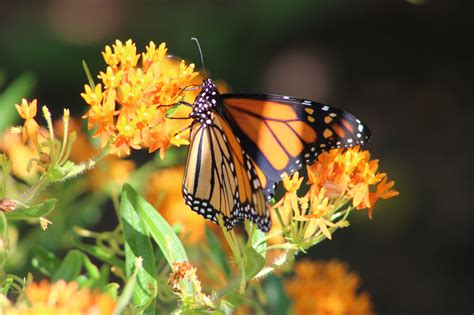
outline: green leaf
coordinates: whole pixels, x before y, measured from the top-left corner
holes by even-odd
[[[52,277],[54,273],[58,270],[60,264],[60,260],[56,256],[55,254],[46,250],[42,248],[37,248],[35,251],[35,255],[32,260],[32,264],[34,268],[38,269],[41,273],[49,277]]]
[[[146,228],[160,248],[171,267],[174,262],[183,261],[188,261],[187,255],[181,242],[172,228],[153,206],[147,202],[129,185],[125,184],[123,188],[122,198],[125,197],[139,215],[145,224]]]
[[[56,199],[49,199],[44,202],[39,204],[38,204],[25,208],[20,208],[14,211],[9,212],[5,213],[6,217],[10,220],[19,220],[34,219],[38,219],[47,215],[54,209],[56,203]]]
[[[83,263],[83,258],[84,254],[78,250],[72,250],[68,252],[68,253],[53,276],[51,280],[56,281],[62,279],[66,281],[71,281],[80,275]]]
[[[207,239],[207,243],[209,248],[211,252],[211,257],[224,271],[228,279],[231,275],[231,270],[229,265],[225,254],[222,248],[221,244],[213,231],[210,230],[206,224],[205,230],[205,234]]]
[[[156,302],[157,288],[157,276],[156,263],[151,240],[146,227],[136,210],[137,203],[132,201],[140,198],[135,192],[131,194],[128,190],[124,189],[121,196],[120,211],[124,231],[125,241],[125,245],[126,275],[129,280],[135,269],[135,264],[137,257],[143,258],[143,267],[137,272],[137,285],[133,291],[132,302],[135,307],[139,308],[145,305],[150,305],[145,311],[146,314],[154,314]]]
[[[14,104],[20,102],[22,97],[26,97],[29,95],[35,84],[35,79],[33,75],[28,73],[25,73],[18,78],[9,85],[0,95],[0,110],[1,114],[0,125],[0,133],[6,129],[6,127],[14,125],[19,118]]]
[[[125,266],[122,260],[116,257],[114,252],[105,248],[93,245],[88,244],[84,244],[75,239],[74,240],[74,244],[78,249],[91,255],[104,262],[105,262],[122,270],[125,270]]]
[[[252,278],[264,267],[265,263],[265,258],[254,250],[252,247],[246,247],[245,252],[245,274],[248,280]]]

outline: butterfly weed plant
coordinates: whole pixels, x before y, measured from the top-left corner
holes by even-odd
[[[194,65],[169,57],[165,43],[156,46],[152,41],[140,55],[131,39],[123,43],[117,40],[112,46],[106,46],[102,55],[107,67],[94,79],[84,62],[88,81],[81,95],[87,105],[82,118],[88,128],[82,128],[80,119],[71,117],[67,108],[59,119],[52,116],[47,106],[42,106],[38,114],[38,101],[24,99],[18,104],[0,104],[2,113],[16,109],[22,124],[15,126],[15,115],[8,115],[10,127],[1,130],[0,153],[0,310],[8,314],[243,314],[265,313],[326,314],[373,314],[373,308],[368,293],[358,292],[359,279],[347,266],[337,261],[317,262],[298,259],[325,239],[332,239],[337,229],[349,227],[350,213],[365,210],[371,220],[378,201],[398,195],[385,173],[379,172],[379,163],[358,146],[328,150],[320,153],[315,161],[307,166],[307,176],[303,177],[297,172],[282,175],[283,195],[265,203],[264,210],[271,216],[272,228],[264,233],[249,214],[235,217],[243,223],[230,230],[226,211],[217,212],[212,223],[190,210],[181,194],[182,177],[192,172],[182,166],[193,122],[189,117],[202,80]],[[112,203],[116,217],[117,227],[106,231],[94,229],[107,207],[109,199]],[[138,166],[128,158],[132,150],[148,150],[150,161]],[[252,186],[258,192],[264,184]],[[211,202],[203,199],[201,206]]]

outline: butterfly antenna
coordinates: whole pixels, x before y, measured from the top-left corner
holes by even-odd
[[[197,45],[200,55],[202,67],[203,71],[205,76],[208,77],[208,75],[207,71],[205,67],[203,55],[201,47],[198,39],[194,37],[192,37],[191,40],[195,41]]]

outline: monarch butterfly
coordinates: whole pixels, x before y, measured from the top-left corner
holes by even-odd
[[[264,232],[270,230],[271,222],[268,207],[266,201],[272,198],[276,184],[285,173],[291,174],[304,165],[313,162],[318,154],[333,148],[346,148],[363,143],[370,138],[370,131],[360,120],[347,112],[312,101],[292,97],[266,94],[220,94],[212,79],[205,78],[201,86],[201,90],[195,99],[190,116],[193,120],[191,125],[190,142],[182,189],[185,202],[191,209],[208,219],[217,223],[219,214],[222,214],[225,225],[230,231],[238,221],[251,220]]]

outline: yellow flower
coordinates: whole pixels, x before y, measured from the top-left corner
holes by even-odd
[[[166,149],[171,145],[177,146],[188,143],[179,132],[189,125],[190,120],[174,120],[167,117],[166,113],[170,106],[182,100],[191,101],[196,92],[183,90],[187,86],[199,75],[194,70],[194,64],[186,65],[184,61],[178,61],[166,57],[167,49],[164,42],[157,47],[153,42],[149,43],[144,53],[138,53],[135,45],[130,39],[124,43],[117,40],[112,47],[107,46],[102,54],[107,65],[105,72],[101,71],[99,77],[101,81],[94,90],[89,86],[85,85],[85,92],[81,94],[85,101],[91,106],[84,118],[88,118],[88,129],[97,128],[94,137],[101,137],[101,147],[111,144],[112,148],[111,153],[119,155],[129,155],[131,150],[145,148],[152,152],[156,150],[161,150],[160,155],[164,156]]]
[[[334,205],[329,202],[329,198],[325,196],[325,189],[323,188],[317,196],[310,196],[309,209],[309,214],[301,216],[296,215],[294,219],[301,221],[307,221],[306,230],[305,228],[304,238],[308,239],[316,235],[318,228],[328,239],[332,238],[327,226],[334,227],[338,225],[334,223],[325,218],[327,216],[333,211]]]
[[[101,104],[104,95],[102,91],[102,86],[100,83],[96,85],[94,90],[88,85],[84,85],[85,91],[85,93],[81,93],[81,95],[86,101],[86,102],[92,106],[96,106],[100,104]]]
[[[80,289],[76,282],[67,282],[60,280],[52,284],[44,280],[38,283],[31,283],[26,287],[25,292],[27,300],[17,305],[8,307],[6,313],[11,315],[28,314],[47,314],[56,315],[69,314],[73,315],[86,314],[112,314],[115,308],[116,303],[112,297],[106,294],[97,292],[93,292],[86,288]]]
[[[115,88],[119,86],[122,80],[123,74],[123,70],[122,70],[115,72],[113,71],[112,67],[108,66],[106,71],[105,73],[101,71],[99,77],[102,81],[104,83],[104,87],[107,88]]]
[[[298,213],[299,205],[298,207],[299,200],[297,195],[297,191],[298,191],[304,178],[299,176],[299,172],[295,172],[291,177],[284,173],[282,180],[283,185],[287,192],[281,200],[272,207],[275,209],[282,209],[280,214],[284,224],[287,225],[293,216],[293,212]]]
[[[360,283],[359,277],[355,272],[350,272],[347,266],[337,261],[321,262],[314,262],[307,260],[296,262],[295,275],[291,278],[285,281],[285,289],[288,294],[293,300],[293,308],[294,314],[334,315],[352,314],[353,315],[366,315],[373,314],[373,307],[369,296],[367,292],[357,293]]]

